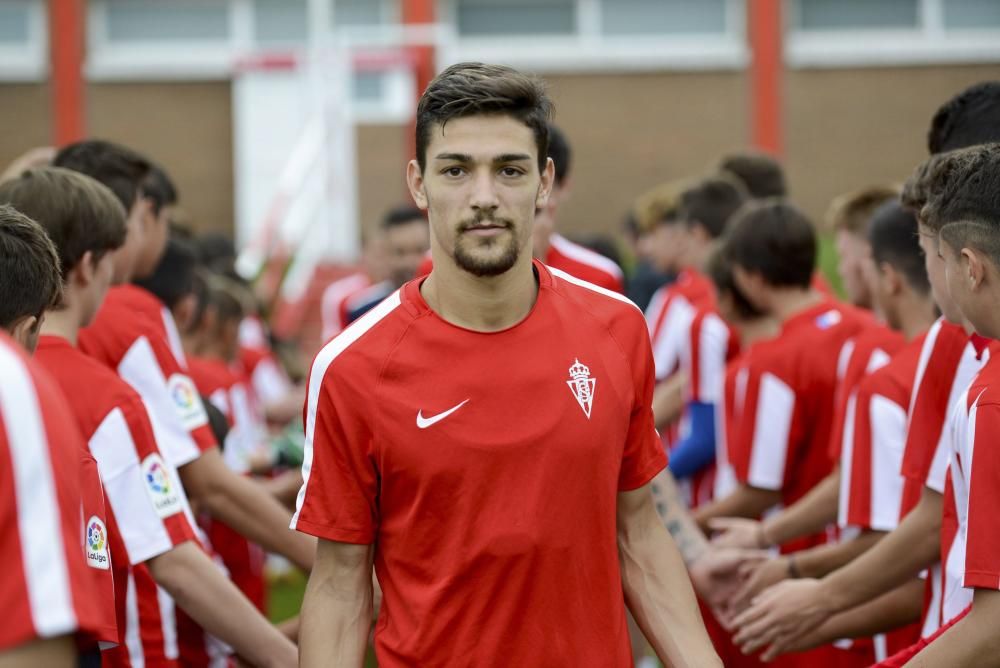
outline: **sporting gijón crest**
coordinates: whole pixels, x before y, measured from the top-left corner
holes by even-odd
[[[596,385],[596,379],[591,377],[589,368],[576,359],[575,362],[569,369],[570,380],[566,381],[578,403],[588,419],[590,419],[592,408]]]

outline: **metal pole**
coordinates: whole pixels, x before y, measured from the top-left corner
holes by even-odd
[[[751,54],[750,77],[751,113],[751,140],[755,148],[777,156],[783,153],[783,52],[782,0],[747,0],[747,13]]]
[[[84,32],[86,8],[84,0],[48,0],[50,57],[51,65],[53,142],[58,147],[83,139],[85,135],[84,85],[83,76]]]

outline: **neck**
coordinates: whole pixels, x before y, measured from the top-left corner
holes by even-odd
[[[78,334],[81,327],[81,319],[79,311],[72,303],[67,302],[66,306],[58,310],[47,310],[41,329],[41,334],[55,336],[68,340],[73,346],[77,345]]]
[[[978,327],[974,327],[967,319],[965,321],[966,329],[970,334],[977,333],[981,336],[991,339],[1000,339],[1000,314],[994,305],[1000,297],[1000,290],[996,289],[990,290],[988,297],[990,306],[984,310],[983,314],[977,319]],[[998,284],[993,283],[994,286]]]
[[[693,243],[685,253],[681,263],[681,270],[694,271],[703,271],[711,248],[709,244]]]
[[[775,288],[771,294],[769,312],[774,318],[783,323],[799,313],[821,302],[823,296],[811,288]]]
[[[464,328],[484,332],[500,331],[516,324],[526,317],[535,303],[538,290],[533,270],[531,254],[523,251],[516,264],[504,274],[493,277],[479,277],[458,268],[450,258],[436,257],[433,270],[420,287],[421,293],[432,310],[445,321]]]
[[[925,332],[931,327],[937,318],[936,308],[932,300],[912,293],[901,298],[901,302],[897,312],[900,331],[907,341],[911,341]]]
[[[740,323],[738,328],[740,336],[741,348],[746,349],[758,341],[774,337],[778,333],[779,325],[775,319],[769,316],[762,316],[750,320],[746,320]]]

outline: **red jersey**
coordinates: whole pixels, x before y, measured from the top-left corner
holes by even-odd
[[[82,351],[114,370],[141,396],[148,409],[156,435],[156,441],[164,457],[178,468],[198,458],[203,451],[216,445],[200,398],[182,363],[171,349],[156,298],[149,292],[132,285],[116,286],[110,290],[93,323],[79,332],[79,346]],[[161,316],[154,320],[151,313]]]
[[[0,650],[9,650],[37,639],[76,634],[85,645],[107,636],[108,615],[100,609],[110,602],[95,585],[94,568],[105,570],[94,561],[107,554],[96,533],[92,534],[94,546],[83,547],[91,517],[84,511],[90,498],[81,507],[81,477],[79,468],[85,447],[61,392],[51,378],[6,335],[0,332],[0,524],[3,528],[0,544],[8,563],[7,577],[0,579],[0,600],[3,604],[7,619],[0,628]]]
[[[837,369],[840,351],[847,342],[871,323],[868,315],[850,306],[824,300],[787,319],[777,337],[756,344],[749,349],[746,364],[746,386],[739,429],[735,433],[736,443],[730,445],[736,476],[740,483],[763,489],[780,491],[783,505],[790,506],[830,473],[829,440],[833,425],[838,378]],[[821,542],[820,536],[783,546],[788,552]]]
[[[292,527],[328,540],[375,545],[375,568],[385,596],[374,637],[380,666],[447,665],[459,657],[470,665],[502,663],[519,666],[632,666],[618,560],[616,518],[618,493],[646,485],[667,463],[651,420],[653,378],[649,342],[640,311],[625,298],[537,262],[538,298],[525,320],[503,331],[488,333],[467,330],[440,319],[423,300],[418,281],[410,282],[334,339],[315,358],[308,384],[304,478]]]
[[[945,568],[941,611],[944,624],[954,618],[972,603],[973,588],[1000,590],[1000,531],[996,511],[1000,497],[1000,455],[995,447],[996,435],[1000,426],[1000,357],[995,341],[988,353],[980,347],[984,359],[988,359],[976,377],[960,398],[950,421],[951,452],[949,476],[952,489],[946,502],[945,516],[949,515],[949,504],[957,525],[948,546],[942,540]]]
[[[370,277],[364,272],[357,272],[333,282],[325,288],[321,300],[321,310],[322,336],[324,341],[328,341],[342,331],[347,325],[347,313],[346,302],[351,296],[372,285]]]
[[[654,359],[656,378],[661,380],[671,375],[678,369],[683,348],[687,345],[692,321],[700,309],[715,309],[715,288],[709,279],[701,273],[691,269],[686,269],[680,273],[674,282],[657,290],[652,297],[645,313]]]
[[[901,466],[907,431],[907,411],[923,343],[922,336],[908,344],[893,358],[860,382],[849,403],[841,461],[840,525],[880,531],[892,531],[913,506],[903,507],[903,482]]]
[[[55,379],[65,394],[74,398],[71,403],[74,417],[99,468],[110,512],[107,530],[114,575],[120,647],[108,653],[107,660],[111,665],[156,665],[176,659],[176,650],[169,646],[173,618],[163,614],[157,592],[144,562],[194,538],[193,521],[177,472],[160,454],[146,407],[138,394],[112,372],[59,337],[42,336],[35,356]]]
[[[579,244],[573,242],[558,234],[551,234],[544,263],[548,266],[565,272],[580,279],[618,293],[624,293],[624,278],[621,268],[612,260]]]

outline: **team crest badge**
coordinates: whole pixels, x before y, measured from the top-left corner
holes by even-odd
[[[576,359],[575,362],[569,369],[570,380],[566,381],[578,403],[588,419],[590,419],[596,385],[596,379],[591,376],[589,368]]]

